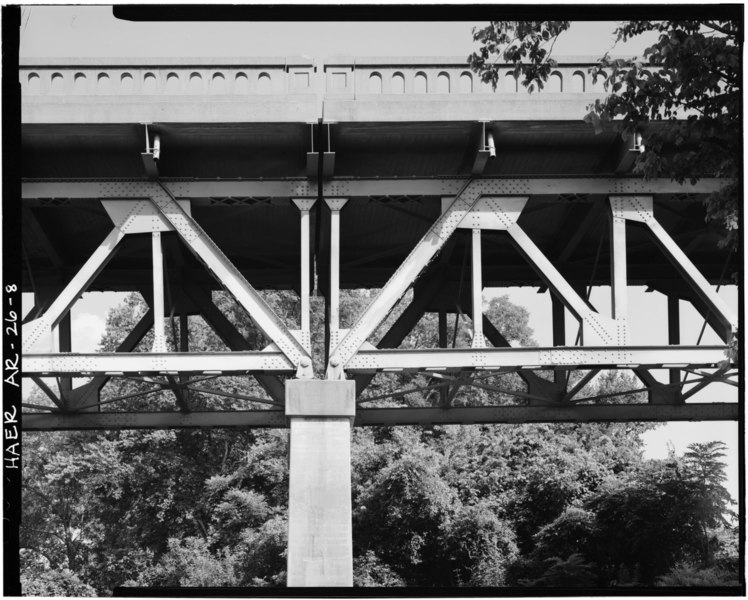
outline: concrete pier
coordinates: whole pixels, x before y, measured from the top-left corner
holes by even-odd
[[[289,514],[287,585],[293,587],[353,586],[352,549],[350,438],[352,421],[355,414],[355,383],[351,381],[293,380],[286,383],[286,412],[290,425]]]

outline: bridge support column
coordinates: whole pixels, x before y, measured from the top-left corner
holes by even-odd
[[[352,420],[355,415],[355,382],[351,380],[334,381],[326,380],[288,380],[286,384],[286,415],[290,422],[289,503],[288,555],[287,560],[287,586],[292,587],[353,586],[350,440]]]

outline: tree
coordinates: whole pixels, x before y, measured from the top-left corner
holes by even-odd
[[[719,538],[709,535],[709,529],[720,524],[724,517],[717,515],[719,505],[705,499],[706,489],[699,477],[702,471],[693,471],[690,465],[691,458],[678,459],[674,456],[664,461],[647,461],[625,478],[609,480],[584,506],[595,515],[592,541],[588,556],[596,556],[602,573],[607,578],[620,580],[620,570],[624,566],[635,582],[651,585],[682,561],[706,568],[711,566],[709,546],[717,544]],[[704,445],[719,448],[719,443]],[[717,483],[721,490],[719,497],[726,491]]]
[[[644,151],[637,160],[634,171],[646,177],[669,177],[681,182],[707,176],[724,177],[732,182],[709,197],[706,204],[708,218],[720,222],[724,231],[723,245],[734,245],[737,239],[739,196],[738,179],[742,169],[742,100],[740,87],[742,28],[738,19],[697,20],[627,21],[615,28],[616,41],[625,41],[649,32],[658,34],[656,42],[644,50],[642,56],[628,59],[612,59],[606,53],[592,70],[593,78],[602,77],[609,96],[592,104],[585,119],[599,130],[614,127],[628,134],[643,133]],[[497,85],[500,61],[513,64],[516,76],[523,75],[522,82],[530,91],[541,88],[556,64],[552,57],[553,43],[571,26],[569,21],[494,21],[487,27],[473,30],[473,39],[481,44],[479,50],[468,57],[471,67],[480,74],[482,80]]]
[[[352,438],[352,473],[355,585],[473,586],[502,585],[524,579],[536,585],[554,585],[574,578],[579,583],[607,568],[596,561],[598,520],[592,533],[575,511],[598,518],[590,503],[605,491],[625,485],[641,468],[641,434],[646,424],[581,424],[355,428]],[[24,434],[30,458],[26,461],[23,529],[25,581],[41,572],[40,581],[69,581],[65,569],[74,570],[77,580],[105,595],[118,585],[284,585],[286,564],[288,431],[284,430],[126,431]],[[500,297],[486,311],[506,338],[531,343],[526,312]],[[113,348],[144,312],[142,300],[134,296],[111,314],[102,347]],[[190,341],[199,349],[219,349],[221,343],[201,319],[190,318]],[[256,348],[264,344],[238,308],[221,295],[216,300]],[[438,344],[434,315],[427,315],[403,344]],[[694,456],[695,472],[719,480],[719,469],[709,461],[719,459],[719,448]],[[463,394],[463,402],[491,404],[508,401],[508,395],[480,389]],[[344,323],[369,300],[369,293],[353,293],[342,301]],[[143,385],[139,382],[114,380],[104,390],[110,400]],[[462,317],[451,322],[450,332],[456,331],[456,344],[469,344],[470,319]],[[378,393],[393,391],[405,382],[394,372],[372,383]],[[243,393],[262,394],[256,383],[246,378],[231,378],[229,385]],[[162,392],[148,400],[148,407],[175,409],[172,392]],[[620,390],[627,382],[608,376],[591,392]],[[294,296],[269,296],[279,310],[293,311]],[[409,394],[409,402],[427,404],[438,400],[427,391]],[[683,465],[684,485],[701,490],[697,476]],[[558,537],[567,531],[579,532],[577,543],[564,546]],[[135,398],[112,402],[111,407],[139,407],[144,400]],[[195,394],[194,403],[217,403],[207,394]],[[244,401],[227,399],[221,407],[247,407]],[[505,379],[501,385],[519,387],[522,383]],[[738,564],[732,553],[722,563]],[[682,500],[671,493],[668,499],[676,505]],[[713,556],[721,556],[721,541]],[[517,566],[529,562],[524,572]]]
[[[689,445],[687,451],[684,455],[683,464],[687,477],[697,485],[699,492],[699,513],[702,536],[702,553],[701,557],[702,565],[709,567],[713,562],[713,547],[717,539],[713,532],[718,528],[729,527],[729,522],[726,517],[734,517],[738,516],[729,508],[734,503],[729,493],[724,486],[727,477],[725,473],[725,464],[722,460],[726,455],[726,445],[718,440],[705,443],[693,443]]]

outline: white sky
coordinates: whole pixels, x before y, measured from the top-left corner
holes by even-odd
[[[26,57],[187,57],[282,56],[307,55],[320,64],[327,57],[339,55],[368,56],[466,56],[476,48],[471,35],[471,28],[485,24],[473,22],[323,22],[142,23],[117,21],[107,6],[27,6],[22,9],[20,56]],[[737,499],[737,424],[731,423],[707,423],[669,423],[646,435],[648,457],[664,457],[671,442],[679,453],[692,441],[724,440],[729,446],[730,492]],[[554,48],[555,56],[570,55],[639,54],[650,40],[637,39],[627,45],[614,46],[613,22],[577,22],[559,39]],[[94,350],[103,330],[106,311],[121,295],[96,293],[86,295],[73,309],[74,352]],[[662,343],[666,321],[662,307],[651,310],[656,294],[646,294],[639,288],[630,291],[631,314],[635,315],[632,337],[635,343]],[[512,300],[529,308],[536,339],[541,345],[550,344],[549,320],[550,302],[547,293],[540,295],[532,288],[512,292]],[[695,344],[702,321],[693,310],[683,307],[682,341]],[[603,314],[609,311],[608,294],[600,290],[593,293],[592,301]],[[737,308],[737,293],[728,287],[721,294],[733,308]],[[711,385],[706,401],[724,393],[725,385]],[[703,343],[719,343],[712,333]],[[567,332],[575,331],[575,321],[567,323]]]
[[[24,6],[23,10],[20,55],[24,57],[75,57],[98,56],[104,57],[281,56],[306,55],[320,62],[326,57],[340,55],[377,56],[466,56],[475,49],[471,33],[472,27],[486,24],[468,21],[460,22],[252,22],[177,23],[116,21],[109,6]],[[558,55],[600,55],[613,47],[613,22],[578,22],[557,43],[553,51]],[[628,46],[617,47],[615,54],[640,51],[643,47],[642,42],[638,40]]]

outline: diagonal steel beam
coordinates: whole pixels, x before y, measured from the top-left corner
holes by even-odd
[[[63,262],[59,255],[58,251],[54,247],[48,236],[36,218],[31,209],[27,206],[22,206],[22,218],[24,225],[30,228],[33,236],[42,248],[45,254],[54,268],[59,269],[63,268]]]
[[[232,351],[250,351],[251,347],[247,341],[223,313],[215,306],[208,292],[193,285],[185,284],[183,288],[185,294],[190,297],[201,313],[206,322]],[[273,399],[278,402],[283,402],[285,398],[285,389],[283,384],[277,376],[255,373],[255,377],[258,382]]]
[[[644,223],[650,230],[658,244],[672,263],[685,279],[689,282],[695,293],[707,306],[710,312],[714,314],[721,325],[716,331],[723,341],[729,341],[733,329],[737,328],[737,317],[725,302],[716,293],[706,279],[657,220],[654,216],[654,206],[652,196],[611,196],[610,201],[613,212],[616,217]]]
[[[94,399],[97,399],[101,390],[106,384],[110,380],[109,376],[101,375],[93,378],[86,384],[72,390],[70,394],[68,403],[71,410],[76,410],[85,405],[90,405]],[[149,309],[141,318],[116,349],[116,352],[127,353],[132,351],[144,337],[153,324],[153,310]]]
[[[56,326],[63,317],[70,309],[79,296],[84,292],[110,260],[125,235],[121,229],[115,226],[71,280],[60,293],[42,316],[24,325],[23,353],[27,353],[41,338],[44,333]]]
[[[32,377],[32,379],[43,392],[53,401],[55,405],[61,409],[65,410],[64,399],[60,399],[47,385],[40,377]]]
[[[244,308],[263,333],[297,368],[297,376],[313,377],[311,359],[308,353],[292,334],[280,318],[250,284],[194,219],[183,210],[172,193],[164,184],[150,184],[149,190],[151,199],[160,212],[181,236],[190,250],[216,275],[218,279]]]
[[[398,347],[423,316],[429,304],[443,288],[445,284],[444,280],[438,276],[438,269],[434,269],[432,277],[426,278],[425,282],[415,289],[412,300],[395,322],[377,343],[377,348],[394,348]],[[355,376],[357,398],[365,390],[373,378],[375,374],[359,374]]]
[[[600,371],[600,369],[592,369],[587,373],[576,383],[572,389],[567,392],[563,398],[564,403],[570,400],[586,386]]]
[[[596,201],[591,203],[587,212],[580,222],[574,215],[570,215],[569,219],[559,229],[560,232],[567,232],[573,227],[573,233],[570,235],[564,235],[563,239],[558,243],[550,254],[556,257],[559,264],[567,262],[581,241],[584,236],[595,223],[600,220],[604,204],[600,201]]]
[[[526,384],[528,388],[528,393],[535,397],[541,397],[548,401],[560,401],[565,387],[562,383],[552,382],[539,376],[531,370],[519,369],[518,374]],[[498,348],[511,348],[510,344],[489,319],[484,314],[483,319],[483,325],[486,336],[493,345]]]
[[[361,316],[331,353],[326,374],[328,379],[339,379],[344,377],[343,368],[370,335],[440,250],[465,216],[479,199],[483,191],[482,186],[469,179],[457,194],[449,207],[423,237],[396,271]]]
[[[719,369],[713,374],[704,376],[702,380],[696,384],[693,388],[682,394],[683,402],[714,381],[720,381],[720,379],[730,368],[726,366]]]

